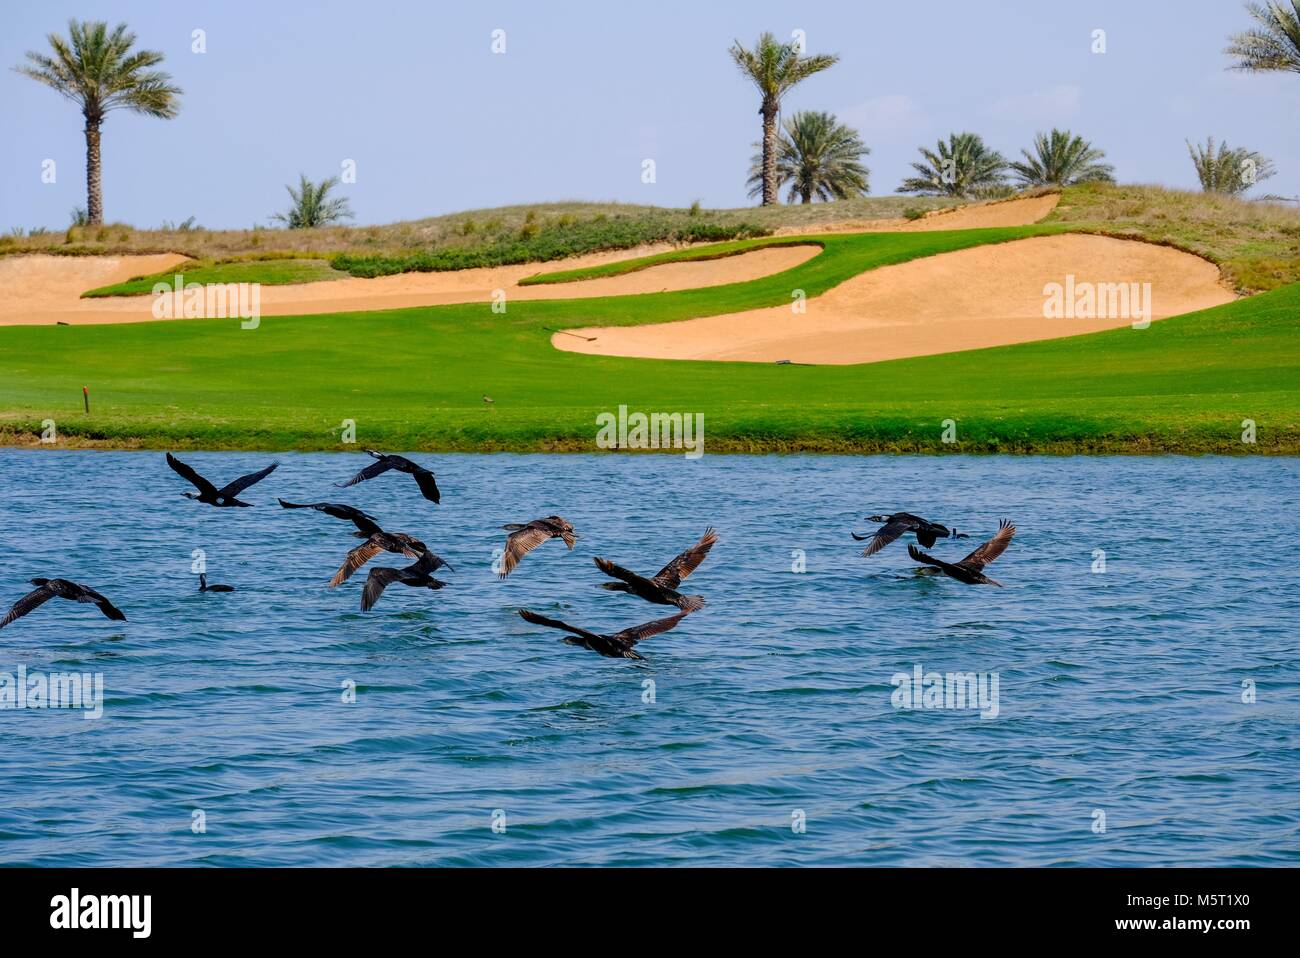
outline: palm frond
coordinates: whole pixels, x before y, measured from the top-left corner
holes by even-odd
[[[1230,68],[1249,72],[1280,71],[1300,72],[1300,0],[1290,0],[1290,10],[1282,0],[1272,0],[1268,4],[1247,3],[1245,8],[1257,26],[1229,37],[1231,43],[1223,52],[1237,61]]]

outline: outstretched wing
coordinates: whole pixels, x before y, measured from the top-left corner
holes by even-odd
[[[543,528],[530,525],[509,535],[507,541],[502,563],[502,570],[498,577],[504,579],[518,564],[523,557],[539,545],[551,538],[550,532]]]
[[[14,603],[0,622],[0,628],[27,614],[47,601],[55,595],[54,591],[49,586],[41,586],[22,597]]]
[[[595,557],[594,562],[600,570],[610,577],[619,579],[631,585],[649,586],[654,587],[655,583],[627,569],[600,557]]]
[[[166,462],[175,472],[192,484],[203,494],[214,496],[218,495],[218,491],[213,484],[197,473],[192,467],[176,458],[170,453],[166,453]]]
[[[443,566],[454,572],[453,568],[443,559],[439,556],[426,549],[415,562],[410,565],[403,570],[427,576]]]
[[[1016,527],[1006,519],[1000,521],[998,531],[993,537],[982,544],[961,560],[957,564],[977,571],[982,569],[1002,554],[1008,546],[1016,531]]]
[[[426,469],[417,467],[413,473],[416,482],[419,487],[424,498],[437,504],[440,502],[440,494],[435,479],[434,473]]]
[[[117,621],[126,621],[126,616],[104,596],[91,588],[78,584],[80,591],[75,600],[81,603],[92,603],[97,605],[100,610],[107,618]]]
[[[681,553],[673,559],[651,580],[661,587],[674,589],[698,567],[707,555],[717,540],[717,534],[713,527],[708,527],[705,533],[696,544]]]
[[[684,611],[671,616],[626,629],[614,634],[611,638],[616,642],[630,648],[643,639],[666,632],[674,628],[689,612]]]
[[[257,472],[243,476],[233,481],[219,491],[218,495],[225,498],[231,498],[237,496],[240,492],[262,480],[278,467],[278,463],[272,463],[271,465]]]
[[[326,502],[303,504],[291,503],[279,498],[279,503],[283,508],[290,509],[310,508],[335,518],[352,522],[358,530],[368,535],[382,531],[374,517],[354,507],[344,504]]]
[[[402,570],[389,567],[377,567],[370,571],[362,592],[361,607],[362,611],[369,611],[377,602],[387,585],[402,577]]]
[[[531,623],[555,629],[559,629],[590,640],[599,642],[603,637],[595,633],[568,624],[561,621],[545,617],[526,609],[519,609],[519,614],[522,618]]]
[[[908,544],[908,553],[911,558],[918,562],[938,568],[947,571],[951,571],[956,570],[956,566],[934,557],[920,550],[917,546]]]
[[[381,459],[364,468],[346,482],[338,485],[345,488],[373,478],[395,467],[390,459]]]
[[[329,583],[330,588],[336,587],[348,579],[351,575],[372,558],[384,550],[382,545],[368,541],[348,552],[346,559]]]
[[[908,530],[914,528],[914,524],[906,518],[896,516],[876,531],[867,547],[862,550],[861,556],[865,557],[873,555],[896,540]],[[855,535],[855,539],[860,538]]]

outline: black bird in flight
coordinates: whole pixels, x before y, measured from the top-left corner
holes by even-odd
[[[286,509],[296,509],[309,508],[338,519],[350,521],[355,525],[357,530],[356,535],[360,537],[368,537],[382,530],[375,519],[367,513],[346,504],[324,502],[304,504],[297,504],[278,499],[279,504]]]
[[[198,494],[187,492],[181,493],[187,498],[218,507],[247,507],[252,505],[237,498],[239,493],[263,479],[278,467],[278,463],[274,463],[261,471],[241,477],[219,489],[195,471],[192,467],[167,452],[166,459],[169,466],[199,490]]]
[[[341,486],[345,488],[375,477],[391,470],[396,470],[413,476],[424,498],[436,504],[440,502],[440,495],[433,472],[402,456],[383,454],[370,449],[363,450],[377,461],[363,469]]]
[[[983,569],[1004,552],[1016,531],[1016,527],[1007,520],[1001,520],[998,532],[957,563],[949,563],[935,558],[921,551],[915,545],[909,545],[908,550],[909,554],[914,560],[937,568],[950,577],[968,584],[987,584],[1001,587],[1001,583],[983,574]]]
[[[78,602],[96,604],[106,618],[118,621],[126,621],[126,616],[103,595],[92,589],[66,579],[32,578],[30,582],[38,587],[15,602],[0,622],[0,628],[29,613],[52,598],[60,598]]]
[[[526,609],[519,609],[519,616],[531,623],[572,633],[564,639],[565,643],[582,647],[608,657],[618,657],[632,659],[645,659],[632,648],[643,639],[672,630],[688,613],[684,611],[669,617],[634,626],[612,634],[599,634],[575,627],[558,620],[550,619]]]
[[[503,525],[502,528],[512,533],[508,536],[502,562],[502,570],[497,574],[501,580],[509,575],[525,555],[542,543],[552,538],[561,538],[571,551],[579,537],[568,522],[559,516],[552,516],[521,524],[515,523]]]
[[[858,541],[872,540],[861,552],[861,556],[871,556],[907,532],[913,532],[918,542],[927,548],[933,547],[938,538],[965,538],[969,537],[941,524],[932,522],[912,514],[899,512],[891,515],[875,515],[867,517],[866,521],[884,523],[873,535],[860,536],[851,532],[852,538]]]
[[[344,562],[329,583],[329,588],[335,588],[347,579],[370,559],[385,551],[404,555],[414,559],[428,554],[428,548],[424,543],[407,534],[379,531],[368,536],[365,542],[348,552]],[[431,568],[436,568],[447,563],[436,556],[432,557],[436,564]]]
[[[386,587],[395,582],[411,587],[435,590],[443,588],[447,583],[432,577],[431,573],[446,563],[433,553],[427,551],[412,564],[404,568],[378,567],[371,569],[362,593],[361,606],[362,611],[369,611],[378,601]]]
[[[682,580],[689,576],[702,562],[717,540],[716,531],[710,526],[697,543],[674,558],[652,578],[648,579],[600,557],[594,559],[595,564],[606,574],[620,581],[604,582],[599,587],[606,590],[633,594],[651,603],[675,606],[686,611],[696,611],[705,605],[704,597],[699,595],[685,596],[676,591]]]
[[[231,592],[235,591],[235,587],[225,584],[219,584],[207,585],[206,573],[199,573],[199,592]]]

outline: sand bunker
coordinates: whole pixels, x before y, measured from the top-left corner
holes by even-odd
[[[806,313],[797,315],[787,306],[650,326],[575,329],[570,332],[595,339],[589,342],[572,335],[554,334],[551,344],[566,351],[631,357],[848,364],[926,355],[1061,337],[1131,325],[1132,317],[1045,318],[1045,286],[1050,283],[1123,283],[1149,284],[1151,313],[1154,320],[1221,304],[1234,299],[1214,265],[1191,254],[1146,243],[1082,234],[1068,234],[1026,239],[953,252],[867,271],[808,301]]]
[[[188,260],[184,255],[168,253],[152,255],[88,256],[29,255],[0,257],[0,325],[81,321],[77,317],[81,301],[77,298],[84,291],[172,268]]]
[[[821,251],[816,245],[765,248],[717,259],[664,264],[617,276],[579,282],[520,287],[519,280],[539,273],[590,267],[673,250],[667,244],[577,257],[553,263],[431,273],[407,273],[372,279],[346,278],[305,284],[261,287],[261,314],[267,316],[362,311],[469,302],[491,302],[494,290],[504,290],[508,300],[567,299],[670,291],[750,281],[795,267]],[[0,258],[0,279],[7,296],[0,299],[0,324],[113,323],[153,320],[151,296],[78,299],[86,290],[165,270],[185,261],[183,256],[168,254],[160,256],[80,257],[42,255]]]
[[[916,220],[908,220],[904,218],[846,221],[822,227],[784,228],[777,231],[778,235],[808,235],[814,233],[939,231],[1031,225],[1040,221],[1055,209],[1060,199],[1059,193],[1041,196],[997,201],[983,204],[962,206],[931,212]]]

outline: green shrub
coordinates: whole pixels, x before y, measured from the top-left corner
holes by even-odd
[[[339,254],[330,261],[333,267],[358,277],[372,277],[414,271],[427,272],[489,267],[548,261],[604,250],[627,249],[647,244],[716,242],[769,235],[770,230],[749,223],[725,224],[702,222],[685,223],[679,213],[676,218],[651,216],[609,218],[601,215],[585,221],[559,219],[547,224],[525,221],[516,234],[506,234],[479,245],[426,250],[405,255]]]

